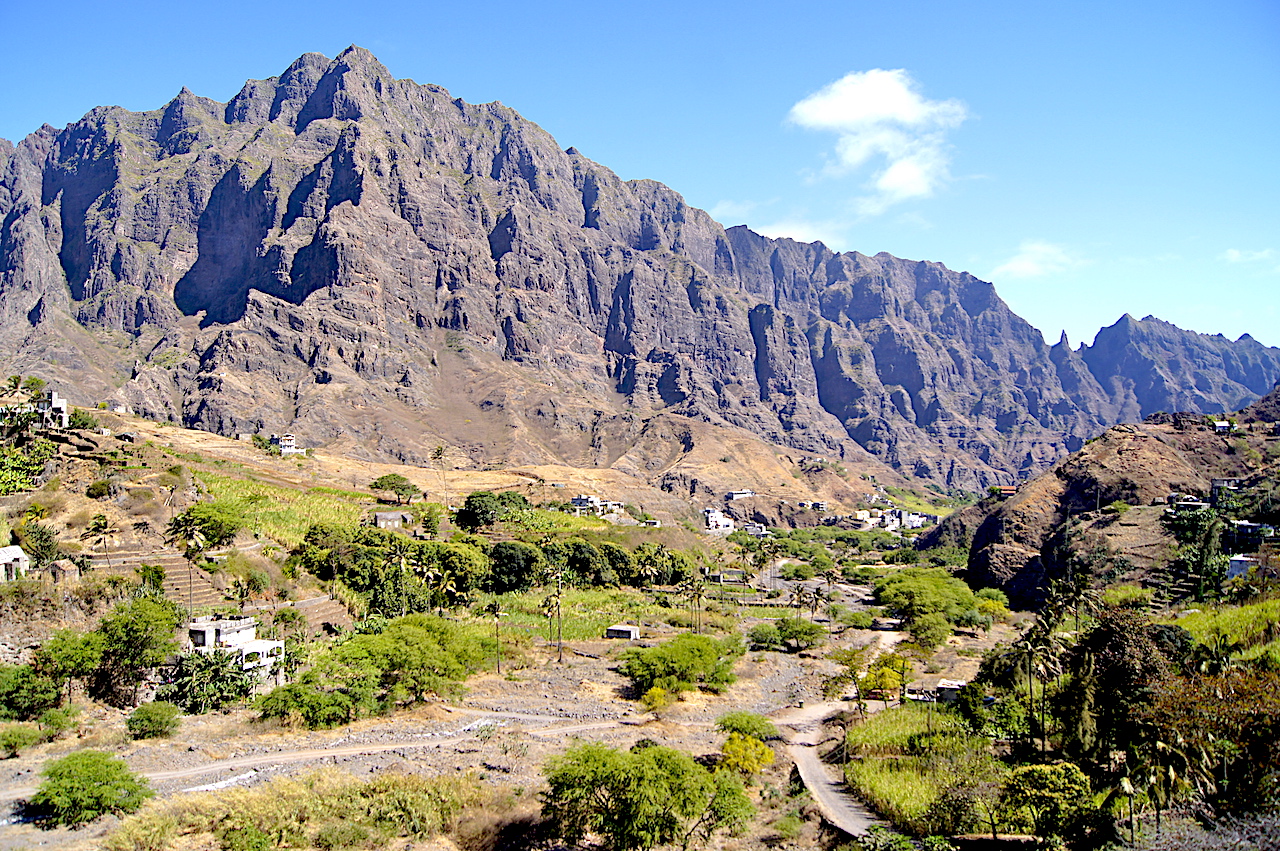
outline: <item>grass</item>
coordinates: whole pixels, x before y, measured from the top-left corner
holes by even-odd
[[[875,809],[901,829],[919,835],[965,829],[964,821],[947,823],[955,815],[936,812],[934,806],[949,789],[1002,773],[1003,769],[989,752],[990,744],[986,738],[967,733],[959,718],[948,712],[921,706],[908,705],[879,713],[849,731],[847,740],[853,760],[846,768],[846,781]]]
[[[215,499],[245,505],[246,525],[290,548],[301,542],[308,528],[317,523],[356,525],[372,500],[369,495],[326,488],[311,488],[305,491],[227,476],[202,470],[196,474]]]
[[[105,847],[111,851],[163,851],[176,847],[267,848],[281,847],[308,848],[386,847],[401,836],[425,840],[448,831],[467,810],[501,804],[471,775],[427,778],[420,775],[384,773],[370,780],[358,780],[334,769],[299,777],[283,777],[251,789],[239,788],[153,800],[123,822],[108,838]]]
[[[1177,625],[1188,630],[1197,642],[1202,643],[1215,637],[1221,636],[1246,648],[1238,657],[1243,660],[1251,660],[1269,654],[1280,655],[1280,598],[1237,606],[1205,607],[1200,611],[1187,614],[1173,621]]]
[[[629,589],[581,589],[565,588],[562,595],[563,638],[567,641],[593,640],[603,637],[605,628],[620,622],[656,621],[663,620],[674,610],[656,605],[644,593]],[[516,628],[530,635],[547,636],[548,620],[542,610],[542,601],[549,592],[543,588],[521,594],[509,594],[502,597],[504,609],[510,614],[503,620],[504,629]]]

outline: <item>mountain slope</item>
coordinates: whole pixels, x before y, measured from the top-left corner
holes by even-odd
[[[939,484],[972,488],[1037,472],[1135,408],[1179,395],[1138,392],[1127,361],[1098,347],[1046,346],[1037,330],[1012,313],[989,284],[939,265],[764,238],[742,227],[726,230],[659,182],[622,180],[500,104],[468,105],[435,86],[394,79],[370,53],[354,46],[334,59],[307,53],[277,78],[250,82],[226,105],[183,91],[163,108],[143,114],[102,106],[61,132],[46,126],[15,146],[0,142],[0,344],[4,368],[53,378],[76,403],[119,398],[144,415],[225,433],[292,430],[308,442],[342,441],[371,454],[421,462],[439,442],[465,449],[476,462],[610,464],[630,451],[660,413],[751,431],[774,444],[875,467],[875,460]],[[1222,342],[1215,350],[1225,365],[1191,401],[1210,410],[1280,376],[1280,350]],[[1145,362],[1159,361],[1163,346],[1202,338],[1176,329],[1147,342]]]

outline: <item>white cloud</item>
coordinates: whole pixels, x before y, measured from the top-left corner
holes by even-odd
[[[993,278],[1027,278],[1038,277],[1063,271],[1074,266],[1079,265],[1081,261],[1071,256],[1063,246],[1040,240],[1024,240],[1014,256],[993,270],[992,274]]]
[[[932,101],[921,95],[917,82],[904,70],[874,69],[851,73],[798,102],[791,109],[788,120],[805,128],[837,132],[836,161],[828,166],[827,174],[844,175],[873,163],[879,163],[868,184],[871,194],[857,200],[858,212],[873,216],[902,201],[930,196],[950,177],[945,131],[960,125],[968,115],[964,104],[958,100]]]
[[[1256,251],[1240,250],[1232,248],[1225,251],[1220,257],[1230,263],[1248,263],[1271,260],[1277,256],[1276,252],[1272,249],[1267,249]]]
[[[760,205],[750,201],[744,201],[720,200],[708,211],[714,220],[723,224],[741,223]]]
[[[811,242],[820,241],[833,250],[840,251],[845,250],[847,227],[838,223],[815,221],[795,218],[782,220],[769,224],[751,226],[751,230],[771,238],[788,238],[801,242]]]

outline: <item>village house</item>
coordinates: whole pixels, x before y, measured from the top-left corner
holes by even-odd
[[[0,578],[7,582],[25,578],[30,568],[30,558],[20,546],[12,545],[0,548]]]
[[[758,523],[747,523],[742,526],[742,531],[753,537],[760,538],[768,537],[771,533],[769,529],[762,524]]]
[[[640,629],[638,626],[623,624],[616,624],[606,628],[604,637],[608,639],[622,639],[634,641],[640,639]]]
[[[187,625],[189,650],[201,653],[210,653],[220,650],[231,653],[237,656],[243,670],[252,671],[262,676],[270,674],[276,662],[283,655],[284,641],[260,639],[256,636],[257,619],[250,617],[233,617],[203,616],[196,618]]]
[[[1252,568],[1256,567],[1259,562],[1257,558],[1246,555],[1234,555],[1230,557],[1226,578],[1229,579],[1246,576]]]
[[[706,530],[714,534],[726,534],[733,531],[735,527],[735,521],[719,510],[714,508],[704,509],[704,520]]]
[[[270,445],[278,448],[282,456],[286,456],[300,454],[306,454],[306,449],[297,446],[296,437],[292,434],[287,433],[282,435],[271,434],[269,441]]]
[[[728,492],[725,497],[726,501],[735,501],[741,499],[751,498],[757,496],[752,490],[743,490],[736,490]]]
[[[36,402],[36,412],[43,427],[64,429],[68,428],[70,411],[67,400],[63,398],[52,388],[46,388]]]
[[[413,526],[413,515],[406,512],[374,512],[372,516],[372,524],[380,529],[399,530]]]

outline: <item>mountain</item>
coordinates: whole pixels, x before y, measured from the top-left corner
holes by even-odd
[[[436,86],[395,79],[369,52],[353,46],[334,59],[306,53],[275,79],[251,81],[226,105],[183,91],[161,109],[139,113],[102,106],[61,131],[46,125],[17,144],[0,144],[0,367],[52,379],[77,404],[114,399],[149,417],[223,433],[291,430],[305,443],[341,444],[356,453],[425,463],[436,445],[449,444],[481,463],[629,464],[656,472],[687,421],[749,431],[773,445],[970,490],[1038,472],[1112,423],[1159,405],[1220,411],[1280,377],[1280,352],[1244,338],[1234,343],[1127,316],[1089,347],[1051,346],[999,298],[991,284],[936,263],[844,252],[721,226],[660,182],[621,179],[499,103],[470,105]]]
[[[1175,583],[1167,568],[1178,544],[1162,523],[1168,495],[1178,493],[1210,499],[1215,479],[1237,480],[1240,518],[1273,523],[1280,500],[1280,450],[1275,425],[1280,419],[1279,388],[1238,414],[1239,427],[1223,434],[1205,416],[1153,414],[1145,423],[1116,425],[1006,498],[993,496],[950,516],[923,537],[918,546],[952,545],[969,548],[967,579],[976,587],[989,586],[1004,589],[1017,606],[1028,607],[1041,603],[1050,582],[1081,569],[1090,570],[1098,583],[1140,584],[1166,595]]]

